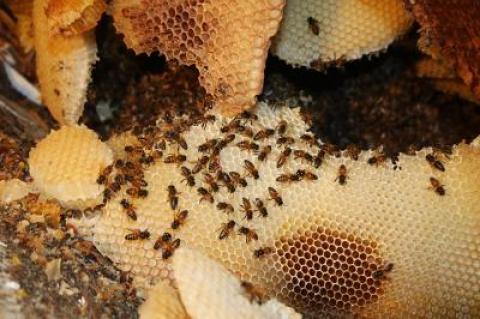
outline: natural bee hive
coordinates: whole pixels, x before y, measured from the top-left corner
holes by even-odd
[[[186,1],[168,0],[150,0],[144,1],[135,0],[131,1],[113,1],[111,10],[118,33],[124,34],[124,42],[138,54],[159,52],[171,60],[175,60],[184,65],[195,65],[199,72],[199,82],[224,114],[236,114],[255,105],[256,96],[260,94],[263,84],[264,69],[271,38],[276,32],[282,16],[283,0],[247,0],[243,1],[215,0],[190,0]]]
[[[377,318],[388,316],[407,317],[476,317],[480,312],[478,294],[480,282],[478,255],[480,248],[480,165],[478,144],[458,144],[449,155],[428,148],[411,155],[401,154],[394,164],[377,151],[356,152],[352,149],[341,152],[326,144],[318,144],[307,132],[307,127],[296,109],[282,108],[273,109],[260,103],[254,116],[245,114],[236,120],[209,116],[200,122],[178,119],[172,125],[159,120],[158,127],[135,130],[142,148],[126,146],[125,156],[115,164],[126,181],[121,190],[112,195],[92,229],[98,249],[135,276],[139,286],[148,287],[156,280],[173,280],[171,260],[175,258],[175,251],[187,245],[215,259],[240,278],[265,289],[271,297],[275,297],[307,315],[341,317],[349,314]],[[204,155],[208,159],[201,165],[199,161]],[[271,153],[264,155],[270,144]]]
[[[411,25],[413,20],[404,7],[403,1],[398,0],[289,0],[286,6],[283,20],[279,32],[276,36],[272,48],[273,53],[290,64],[297,66],[304,66],[321,70],[331,63],[357,59],[364,55],[376,52],[384,49],[397,38],[405,33]]]

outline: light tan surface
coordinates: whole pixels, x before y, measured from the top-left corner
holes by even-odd
[[[82,113],[86,99],[87,88],[91,78],[91,69],[97,58],[94,31],[89,31],[81,34],[68,37],[53,34],[49,28],[50,19],[46,15],[48,0],[34,0],[33,17],[38,80],[40,85],[43,103],[47,106],[53,117],[61,124],[76,124]]]
[[[185,319],[189,318],[186,313],[177,290],[173,288],[165,282],[158,282],[149,292],[148,296],[145,302],[140,306],[139,313],[141,319]]]
[[[9,203],[22,198],[26,196],[31,192],[35,192],[32,184],[28,184],[18,179],[13,179],[5,181],[5,180],[0,181],[0,203]]]
[[[51,132],[46,138],[40,141],[30,153],[29,158],[30,173],[34,180],[34,184],[42,193],[48,197],[57,199],[66,206],[89,205],[98,203],[104,186],[97,185],[96,181],[102,169],[113,162],[112,152],[105,144],[100,141],[95,133],[84,126],[64,126],[59,130]]]
[[[173,265],[177,282],[182,299],[189,314],[194,319],[211,318],[211,319],[234,318],[269,319],[283,318],[286,319],[299,319],[302,317],[292,309],[283,305],[274,299],[270,300],[265,304],[261,305],[255,302],[250,302],[248,293],[242,288],[240,280],[227,271],[222,265],[205,256],[197,251],[184,248],[175,256]]]
[[[107,7],[103,0],[49,0],[45,12],[47,16],[51,34],[60,34],[67,36],[79,34],[92,29],[96,26],[101,16],[105,11]]]
[[[285,8],[284,18],[279,32],[275,37],[272,48],[272,52],[286,62],[293,65],[310,67],[321,69],[329,63],[336,60],[345,61],[357,59],[364,55],[379,51],[384,49],[397,38],[407,31],[413,20],[405,9],[402,0],[289,0]],[[313,33],[309,23],[308,18],[317,20],[318,34]]]
[[[123,34],[126,44],[138,54],[159,52],[171,60],[175,60],[185,65],[195,65],[199,72],[200,83],[212,97],[217,107],[225,114],[236,114],[243,110],[254,106],[256,97],[261,91],[263,84],[265,62],[271,38],[276,32],[281,18],[285,0],[245,0],[239,1],[221,0],[189,1],[169,0],[133,0],[121,1],[117,0],[112,2],[111,11],[117,31]]]
[[[108,204],[93,229],[96,246],[125,270],[133,271],[138,285],[146,287],[157,279],[172,280],[171,261],[162,261],[161,252],[152,249],[155,239],[168,230],[185,245],[195,248],[219,262],[242,279],[266,288],[271,295],[307,314],[341,316],[349,312],[365,317],[378,318],[395,315],[402,318],[416,316],[473,317],[479,314],[478,290],[480,281],[480,266],[477,259],[480,246],[480,149],[476,146],[462,144],[455,147],[449,159],[441,157],[447,171],[441,172],[432,168],[425,159],[430,149],[421,150],[414,156],[401,155],[396,170],[390,162],[376,167],[365,163],[372,155],[371,151],[361,153],[358,161],[327,156],[321,167],[317,169],[292,157],[282,169],[276,169],[276,161],[281,149],[271,137],[264,142],[274,146],[268,161],[259,163],[253,153],[241,151],[235,146],[225,148],[220,155],[224,171],[236,171],[244,175],[243,160],[248,158],[259,168],[260,180],[247,177],[248,185],[231,194],[223,187],[215,196],[215,205],[200,200],[195,188],[183,184],[179,166],[158,162],[145,171],[149,194],[146,199],[133,201],[139,219],[135,222],[129,220],[119,203],[123,191]],[[309,150],[314,155],[318,151],[297,140],[308,129],[298,114],[298,109],[279,108],[275,111],[261,103],[257,109],[259,120],[252,123],[255,131],[265,127],[274,128],[281,119],[288,119],[289,127],[286,134],[297,139],[292,148]],[[192,167],[199,154],[196,148],[207,139],[220,137],[219,128],[227,122],[220,116],[215,123],[206,127],[194,126],[184,136],[189,146],[186,166]],[[185,224],[177,232],[170,229],[173,213],[168,204],[167,187],[174,184],[179,192],[179,209],[186,209],[190,212]],[[238,234],[238,226],[227,240],[218,240],[219,228],[230,219],[257,232],[259,239],[247,244],[244,236]],[[263,198],[270,216],[263,218],[255,211],[253,221],[246,221],[240,207],[243,198]],[[304,181],[283,186],[274,180],[281,174],[293,172],[301,168],[309,169],[320,177],[317,181]],[[125,242],[124,237],[130,228],[148,228],[152,235],[150,241]],[[278,207],[268,199],[268,186],[275,187],[283,198],[284,206]],[[445,186],[446,196],[439,196],[430,187],[429,177],[435,177]],[[253,256],[254,250],[265,246],[274,247],[274,253],[259,260]],[[228,216],[214,207],[220,201],[227,201],[234,206],[235,212]],[[342,186],[336,180],[340,164],[346,165],[348,172],[347,184]],[[393,262],[394,268],[385,278],[375,279],[373,273],[388,264]],[[195,187],[204,186],[202,174],[197,174]],[[173,144],[164,154],[175,152],[176,148]],[[244,138],[237,136],[236,142]]]

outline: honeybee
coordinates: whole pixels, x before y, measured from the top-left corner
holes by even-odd
[[[282,136],[284,135],[287,129],[287,122],[285,120],[281,120],[277,126],[276,129],[279,135]]]
[[[215,145],[215,150],[218,152],[222,150],[224,148],[235,139],[235,134],[230,134],[218,142],[216,146]]]
[[[438,195],[443,196],[444,196],[446,192],[443,185],[442,186],[438,179],[434,178],[435,177],[430,177],[431,189],[433,189]]]
[[[138,197],[143,198],[147,197],[148,195],[148,191],[144,189],[140,189],[139,191],[138,189],[137,195]]]
[[[207,152],[213,149],[217,143],[218,141],[218,139],[212,139],[208,140],[204,143],[199,146],[198,147],[198,151],[201,152]]]
[[[165,244],[162,249],[162,259],[166,260],[167,259],[171,257],[176,249],[180,246],[181,241],[177,238],[170,243]]]
[[[235,131],[237,128],[241,126],[240,120],[237,120],[235,119],[231,121],[226,125],[221,128],[221,132],[224,133],[229,133]]]
[[[377,280],[385,278],[386,275],[393,270],[394,264],[390,262],[386,262],[381,268],[376,270],[372,272],[372,277]]]
[[[182,211],[175,215],[174,218],[173,222],[171,224],[171,228],[173,229],[177,229],[182,225],[184,224],[189,213],[188,210],[182,210]]]
[[[211,114],[207,115],[206,115],[200,119],[200,120],[201,125],[204,129],[208,123],[214,123],[216,119],[217,118],[213,115],[209,115]]]
[[[275,132],[276,131],[270,128],[266,128],[268,129],[261,130],[254,135],[253,139],[256,140],[263,140],[263,139],[271,137]]]
[[[124,151],[127,153],[132,153],[134,151],[134,147],[131,145],[127,145],[124,147]]]
[[[280,155],[277,160],[276,167],[279,168],[283,166],[286,162],[292,151],[292,149],[288,147],[284,149]]]
[[[171,209],[174,210],[177,208],[178,204],[178,199],[177,195],[179,194],[176,189],[174,185],[169,185],[167,189],[168,193],[168,198],[170,205]]]
[[[277,145],[289,145],[294,143],[295,142],[294,138],[290,137],[283,137],[285,136],[278,138],[276,142]]]
[[[157,150],[164,150],[162,151],[166,150],[166,144],[165,140],[160,140],[160,141],[154,144],[154,148]]]
[[[241,285],[242,289],[244,290],[250,302],[255,302],[259,304],[260,304],[264,303],[267,299],[267,294],[265,290],[248,282],[242,280]]]
[[[306,152],[302,150],[294,150],[294,159],[302,159],[310,163],[314,162],[313,161],[313,156],[307,152]]]
[[[259,155],[258,156],[258,160],[261,161],[265,161],[270,153],[271,153],[272,149],[273,148],[269,145],[265,145],[261,150]]]
[[[231,204],[224,202],[219,202],[216,207],[220,210],[225,212],[225,213],[229,214],[234,212],[234,208]]]
[[[275,201],[278,206],[282,206],[283,204],[283,200],[282,198],[276,190],[272,187],[268,187],[269,195],[270,195],[270,199]]]
[[[106,176],[101,174],[101,176],[100,174],[96,181],[97,184],[101,185],[106,183],[107,182],[107,178]]]
[[[231,234],[235,227],[236,223],[234,220],[231,220],[226,223],[223,223],[221,228],[220,233],[218,238],[221,240],[228,238],[229,235]]]
[[[262,217],[266,217],[268,216],[268,212],[262,200],[258,198],[255,199],[255,204],[257,208],[258,211]]]
[[[244,160],[244,166],[245,168],[251,176],[255,179],[259,179],[259,175],[258,171],[255,167],[250,161],[246,160]]]
[[[359,153],[360,155],[360,149],[355,145],[352,144],[348,145],[345,151],[348,157],[349,157],[353,160],[357,161],[358,159]]]
[[[294,181],[302,181],[304,178],[306,174],[306,170],[300,169],[299,170],[298,169],[292,177],[291,175],[291,180]]]
[[[254,257],[259,258],[265,257],[265,256],[270,254],[273,253],[274,249],[271,247],[266,246],[268,247],[263,247],[255,250],[254,253]]]
[[[219,187],[215,179],[211,174],[207,173],[204,174],[205,178],[204,180],[209,186],[211,191],[213,192],[217,192],[219,191]]]
[[[154,244],[153,248],[156,250],[160,249],[162,247],[166,244],[171,241],[172,237],[172,236],[170,233],[166,232],[160,236],[156,241]]]
[[[307,134],[303,134],[300,138],[301,140],[311,147],[316,146],[318,147],[319,146],[319,142],[318,141],[314,136]]]
[[[252,128],[248,126],[240,125],[239,126],[235,128],[235,132],[240,134],[241,135],[245,137],[252,138],[254,134]]]
[[[306,171],[305,174],[305,179],[308,180],[312,181],[314,180],[318,180],[318,176],[315,174],[309,171]]]
[[[233,172],[229,172],[229,175],[234,182],[238,185],[245,188],[248,185],[246,179],[242,177],[241,176],[239,173],[235,172],[231,171]]]
[[[315,35],[318,36],[320,31],[319,25],[319,21],[312,17],[308,17],[307,20],[310,31]]]
[[[207,202],[213,203],[214,201],[214,199],[211,193],[207,192],[209,191],[202,187],[199,187],[197,190],[197,191],[201,196],[200,202],[202,202],[204,200],[209,201]]]
[[[368,164],[377,166],[377,167],[385,162],[387,158],[386,155],[385,155],[379,151],[376,151],[374,155],[367,160],[367,162]]]
[[[247,111],[243,111],[242,113],[235,117],[235,119],[251,120],[249,121],[253,122],[254,120],[258,120],[258,116],[252,113]]]
[[[325,143],[320,146],[320,147],[324,152],[325,153],[331,156],[337,157],[337,158],[341,156],[341,153],[337,146],[334,145],[329,143]]]
[[[120,203],[125,210],[128,217],[135,221],[137,220],[137,215],[135,210],[132,204],[127,201],[129,200],[125,199],[122,199]]]
[[[241,150],[248,151],[252,150],[256,151],[259,149],[259,145],[255,143],[251,142],[247,140],[242,140],[244,141],[239,142],[236,144]]]
[[[183,177],[186,177],[181,182],[186,181],[187,185],[191,187],[195,186],[195,179],[190,169],[184,166],[182,166],[181,169],[181,173]]]
[[[426,158],[426,160],[431,166],[432,167],[440,171],[444,172],[445,170],[445,168],[442,162],[436,158],[433,154],[427,154],[425,158]]]
[[[220,157],[218,154],[214,155],[212,153],[212,155],[209,160],[210,161],[209,166],[209,171],[212,172],[218,171],[220,168],[221,170]]]
[[[239,230],[239,234],[241,234],[245,235],[246,239],[246,243],[250,243],[253,240],[258,240],[258,236],[256,232],[253,230],[249,228],[245,227],[242,226]]]
[[[250,199],[248,199],[244,197],[242,200],[243,204],[241,206],[242,209],[245,213],[245,217],[248,221],[249,220],[253,219],[253,212],[251,204],[249,200]]]
[[[125,240],[142,240],[149,239],[150,237],[150,232],[146,229],[142,231],[143,230],[137,229],[130,229],[131,231],[131,233],[126,235],[125,238]]]
[[[293,181],[294,175],[290,174],[282,174],[276,178],[276,181],[282,183],[288,183],[292,181]]]
[[[182,154],[170,154],[164,159],[164,163],[171,164],[180,164],[186,161],[186,156]]]
[[[347,169],[345,165],[343,164],[339,166],[338,173],[338,174],[335,180],[336,181],[338,180],[340,185],[342,185],[346,184],[347,178],[348,178],[347,173]]]
[[[209,157],[207,156],[202,156],[202,157],[198,159],[196,163],[192,169],[192,174],[196,174],[199,172],[205,167],[209,160]]]

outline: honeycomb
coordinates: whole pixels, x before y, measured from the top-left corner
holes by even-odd
[[[379,51],[384,49],[397,38],[406,32],[412,23],[412,18],[404,7],[403,0],[289,0],[285,8],[284,19],[272,45],[272,53],[293,66],[303,66],[321,70],[329,65],[359,58],[364,55]]]
[[[188,317],[182,304],[177,290],[164,282],[160,281],[151,289],[149,298],[142,304],[139,310],[140,318],[151,318],[174,319],[187,319]]]
[[[17,200],[27,196],[31,192],[35,192],[31,184],[28,184],[18,179],[14,178],[14,179],[0,181],[0,203],[9,203]]]
[[[235,121],[216,114],[216,121],[199,121],[186,128],[187,118],[178,119],[181,133],[173,135],[171,125],[159,119],[157,128],[148,128],[138,137],[144,148],[142,158],[148,158],[152,149],[162,150],[163,156],[144,164],[142,174],[148,194],[142,197],[128,195],[124,187],[108,202],[93,225],[93,239],[100,250],[126,271],[131,271],[138,286],[147,288],[159,280],[173,281],[172,262],[185,245],[214,259],[241,279],[263,288],[267,293],[304,314],[315,317],[343,317],[347,315],[370,318],[395,317],[477,317],[480,312],[480,265],[479,261],[480,243],[480,143],[455,145],[450,155],[427,147],[413,155],[400,154],[395,162],[383,161],[378,150],[363,151],[357,157],[346,151],[339,152],[326,144],[318,145],[306,136],[308,128],[297,110],[284,107],[271,108],[261,102],[256,109],[256,116],[244,114]],[[182,165],[193,170],[204,153],[197,149],[208,140],[225,138],[233,133],[236,137],[220,151],[217,160],[211,159],[194,177],[195,187],[188,186],[188,179],[182,175]],[[248,185],[234,184],[234,192],[223,176],[217,193],[204,175],[210,170],[214,177],[218,161],[223,172],[238,172]],[[170,232],[172,239],[180,239],[180,245],[171,258],[163,259],[164,249],[152,249],[155,243],[164,232]],[[264,161],[258,160],[259,152],[240,149],[238,145],[245,147],[244,141],[259,143],[259,151],[270,144],[272,151]],[[132,229],[149,230],[151,239],[126,241],[125,237]],[[130,218],[120,203],[126,198],[137,215],[136,221]],[[279,157],[287,146],[293,150],[283,166],[278,167]],[[234,210],[231,214],[216,208],[220,202],[231,204]],[[173,230],[172,223],[184,209],[188,214]],[[259,178],[255,179],[255,172],[246,170],[245,159],[257,167]],[[256,205],[256,198],[262,199],[267,212],[263,217]],[[198,187],[204,187],[212,195],[213,203],[199,193]],[[268,187],[273,187],[284,202],[272,200]],[[183,163],[167,163],[180,154],[186,155]],[[283,183],[276,180],[285,173],[291,182]],[[167,190],[170,185],[175,186],[174,201]],[[230,220],[235,222],[233,229],[224,236]],[[277,130],[273,134],[259,133],[267,128]],[[126,155],[125,161],[137,161],[133,155]],[[314,159],[310,159],[298,150],[310,153]],[[435,161],[427,162],[426,155],[432,155]],[[286,128],[281,121],[288,121]]]
[[[96,53],[97,49],[93,30],[80,34],[67,37],[55,34],[49,27],[51,19],[46,14],[49,1],[45,0],[34,1],[33,10],[34,42],[35,42],[37,75],[41,91],[43,103],[47,106],[53,117],[61,124],[76,124],[82,113],[86,97],[87,88],[91,78],[91,69],[97,58]]]
[[[180,251],[174,260],[174,268],[182,300],[191,318],[231,318],[272,319],[276,318],[301,319],[300,315],[290,308],[273,299],[260,302],[256,302],[252,299],[262,293],[252,286],[247,289],[243,287],[241,282],[221,265],[197,251],[185,248]],[[147,300],[158,297],[152,293]]]
[[[50,0],[46,8],[46,12],[50,29],[53,34],[60,34],[68,36],[79,34],[92,29],[96,26],[103,13],[106,9],[106,5],[103,0]]]
[[[124,42],[138,54],[160,52],[170,60],[175,60],[184,65],[195,65],[199,72],[199,82],[213,100],[222,113],[230,115],[236,114],[255,105],[256,96],[260,94],[263,84],[265,63],[272,36],[277,32],[285,0],[149,0],[130,0],[128,1],[113,1],[111,10],[117,30],[124,35]]]
[[[113,159],[112,152],[105,144],[100,141],[95,133],[84,126],[65,126],[60,129],[51,133],[37,144],[35,148],[30,151],[29,158],[30,173],[34,181],[35,187],[48,197],[57,199],[66,206],[89,205],[96,203],[104,189],[103,185],[97,184],[97,179],[103,169],[112,163]]]

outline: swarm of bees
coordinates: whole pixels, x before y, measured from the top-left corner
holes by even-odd
[[[220,131],[223,135],[216,138],[207,139],[196,148],[199,154],[198,158],[192,159],[179,152],[183,150],[189,150],[189,146],[182,134],[192,125],[199,125],[204,128],[217,120],[213,115],[197,116],[190,119],[175,119],[172,115],[162,117],[166,129],[162,130],[157,127],[135,127],[133,131],[142,145],[128,145],[124,148],[126,157],[105,168],[98,178],[97,183],[105,186],[104,204],[124,187],[129,198],[121,198],[120,204],[127,217],[133,222],[137,221],[136,202],[148,196],[148,184],[144,178],[144,170],[158,160],[178,170],[181,177],[181,183],[196,189],[200,203],[210,204],[230,218],[217,229],[219,240],[226,240],[233,237],[244,237],[247,244],[258,241],[260,237],[255,230],[247,224],[255,218],[269,218],[269,206],[283,207],[284,203],[280,190],[292,183],[311,182],[318,180],[319,176],[315,170],[319,169],[325,160],[332,157],[343,157],[353,161],[359,161],[360,149],[354,145],[348,145],[344,151],[329,143],[321,144],[313,134],[304,134],[296,139],[288,135],[289,129],[287,121],[281,120],[275,128],[264,127],[256,131],[253,124],[258,119],[256,115],[245,111],[221,127]],[[269,186],[266,191],[268,197],[242,198],[237,207],[227,200],[218,201],[218,194],[232,194],[261,178],[261,166],[274,155],[274,147],[278,147],[278,152],[274,160],[279,170],[292,160],[305,167],[282,173],[276,177],[276,185]],[[173,214],[169,229],[157,237],[152,249],[161,251],[163,260],[170,258],[181,244],[181,239],[176,237],[176,233],[187,221],[190,215],[189,210],[182,209],[181,196],[173,182],[166,189],[166,197]],[[221,152],[230,147],[237,148],[248,154],[249,158],[243,161],[243,172],[227,171],[221,166]],[[445,166],[437,152],[425,156],[426,161],[435,171],[444,172]],[[150,240],[149,230],[132,229],[125,237],[126,241],[139,240]],[[262,260],[272,255],[275,251],[272,246],[254,247],[252,252],[255,259]],[[366,163],[375,167],[383,166],[388,157],[378,148]],[[347,164],[342,164],[338,167],[335,182],[345,187],[349,178]],[[437,178],[430,177],[430,187],[437,195],[444,196],[446,192],[444,187]],[[393,264],[378,270],[371,276],[381,278],[393,268]],[[318,30],[315,20],[308,18],[309,25],[314,35]],[[242,214],[245,225],[239,220],[233,218],[238,211]],[[246,282],[244,289],[251,289]],[[308,146],[308,151],[300,146]],[[167,145],[170,152],[164,156],[167,151]]]

